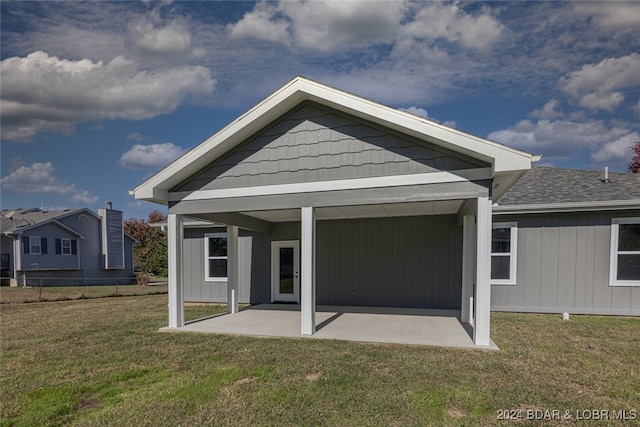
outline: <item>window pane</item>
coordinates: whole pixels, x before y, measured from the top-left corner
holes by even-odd
[[[618,261],[617,280],[640,280],[640,254],[627,254],[623,255],[618,255]]]
[[[62,254],[68,255],[71,254],[71,241],[67,239],[63,239],[62,242]]]
[[[38,237],[30,237],[30,252],[33,254],[40,254],[40,238]]]
[[[510,253],[511,228],[492,228],[492,253]]]
[[[491,256],[491,279],[504,280],[510,280],[510,256]]]
[[[209,259],[209,278],[227,278],[227,259]]]
[[[207,240],[209,240],[209,257],[220,256],[227,256],[227,238],[223,237],[211,237]]]
[[[640,251],[640,224],[619,224],[618,251]]]
[[[282,293],[292,294],[294,291],[293,281],[294,282],[293,272],[294,268],[294,249],[291,247],[280,248],[280,256],[279,258],[280,262],[279,269],[280,273],[279,282],[279,292]]]

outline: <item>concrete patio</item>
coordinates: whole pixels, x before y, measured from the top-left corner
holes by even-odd
[[[459,310],[440,310],[370,307],[318,306],[316,312],[316,333],[311,336],[301,334],[300,319],[300,306],[296,304],[262,304],[250,307],[234,314],[224,314],[191,322],[179,328],[161,328],[161,331],[188,332],[277,337],[333,339],[365,342],[388,343],[497,350],[497,346],[491,341],[491,346],[477,346],[473,343],[471,326],[460,323]]]

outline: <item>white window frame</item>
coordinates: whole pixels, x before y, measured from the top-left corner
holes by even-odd
[[[517,222],[499,222],[495,223],[492,223],[492,230],[496,228],[510,228],[510,253],[491,253],[491,260],[495,256],[509,256],[510,260],[509,279],[491,279],[490,283],[493,285],[516,285],[517,271],[517,246],[518,224]]]
[[[42,242],[40,237],[38,236],[29,236],[29,254],[32,255],[41,255],[42,253],[41,242]],[[33,248],[37,246],[39,252],[35,252],[34,253]],[[37,240],[37,244],[33,243]]]
[[[72,248],[71,239],[69,238],[61,238],[61,255],[63,255],[67,256],[72,255]],[[65,242],[69,243],[67,244],[69,245],[65,248]],[[67,249],[68,251],[69,252],[65,253],[65,249]]]
[[[205,233],[204,238],[204,262],[205,266],[204,270],[205,276],[205,282],[227,282],[229,277],[210,277],[209,272],[209,259],[227,259],[227,267],[228,265],[228,256],[210,256],[209,253],[209,238],[227,238],[227,244],[228,242],[228,238],[227,233]]]
[[[628,217],[626,218],[612,218],[611,223],[611,236],[610,259],[610,277],[609,286],[640,286],[640,280],[617,280],[618,264],[618,255],[631,254],[640,254],[640,251],[618,251],[619,235],[619,224],[640,224],[640,218]]]

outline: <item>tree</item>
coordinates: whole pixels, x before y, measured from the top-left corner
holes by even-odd
[[[631,149],[634,154],[631,161],[628,166],[628,171],[632,173],[640,173],[640,141],[637,141],[631,148]]]
[[[132,218],[125,220],[124,225],[125,232],[140,242],[134,246],[134,271],[141,273],[166,277],[168,272],[167,237],[166,232],[160,228],[152,227],[149,224],[163,222],[168,218],[161,211],[154,210],[149,213],[147,220]]]

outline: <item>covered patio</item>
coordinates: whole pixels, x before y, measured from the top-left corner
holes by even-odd
[[[132,191],[136,198],[168,205],[169,305],[169,327],[164,329],[283,336],[309,336],[362,341],[395,342],[435,345],[494,348],[490,335],[492,200],[502,194],[537,161],[537,157],[356,96],[298,76],[262,102]],[[185,256],[185,221],[190,218],[226,224],[223,266],[229,315],[188,325],[184,321],[185,274],[192,268]],[[238,312],[242,267],[241,233],[257,233],[263,244],[252,260],[263,267],[251,280],[262,303],[288,301],[300,304],[296,311],[269,305]],[[446,315],[423,309],[454,309]]]
[[[271,337],[297,337],[344,340],[351,341],[465,348],[478,348],[473,341],[473,329],[467,324],[461,322],[459,311],[378,307],[329,306],[316,306],[316,332],[312,335],[300,335],[300,304],[262,304],[249,307],[236,313],[219,315],[190,322],[179,328],[163,328],[162,331],[181,332],[190,332]],[[480,347],[491,350],[498,350],[497,346],[491,341],[490,345]]]

